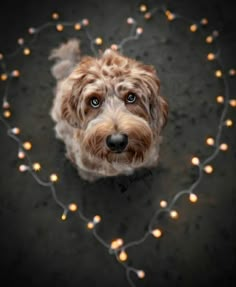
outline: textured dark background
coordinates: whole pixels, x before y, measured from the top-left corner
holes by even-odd
[[[215,97],[224,92],[222,82],[213,76],[218,64],[206,62],[205,55],[216,47],[206,45],[199,33],[189,33],[187,23],[175,22],[167,24],[163,16],[157,14],[146,23],[138,9],[140,1],[78,1],[67,0],[25,1],[9,2],[0,11],[0,50],[5,53],[13,51],[17,47],[16,40],[26,34],[29,27],[38,26],[48,21],[53,10],[59,12],[62,20],[75,21],[87,17],[91,22],[90,32],[95,36],[103,36],[105,43],[104,47],[121,40],[130,31],[125,22],[128,16],[136,18],[144,28],[145,33],[140,39],[125,46],[125,54],[153,65],[157,68],[162,85],[162,92],[170,103],[170,115],[168,124],[163,133],[164,138],[159,166],[152,170],[141,171],[132,176],[104,179],[92,184],[82,181],[75,170],[64,157],[64,145],[55,139],[52,122],[48,113],[52,103],[54,80],[50,74],[50,63],[47,59],[50,50],[71,36],[81,38],[83,54],[90,53],[88,42],[82,32],[75,32],[69,27],[61,34],[50,28],[38,36],[38,40],[32,45],[32,55],[28,58],[18,56],[9,61],[9,67],[21,69],[22,77],[11,86],[10,93],[13,115],[9,122],[22,128],[22,140],[32,140],[33,148],[30,153],[33,161],[39,161],[43,167],[41,174],[46,180],[53,171],[61,176],[57,188],[59,197],[66,203],[76,201],[88,217],[99,213],[104,218],[97,231],[108,241],[116,237],[122,237],[127,241],[139,238],[147,227],[148,220],[157,208],[161,199],[169,199],[178,191],[189,186],[195,178],[196,172],[190,165],[190,159],[193,153],[204,159],[213,150],[204,144],[206,136],[215,136],[221,108],[215,101]],[[1,280],[6,279],[8,287],[23,284],[27,286],[115,286],[128,286],[123,269],[94,238],[77,216],[70,216],[66,222],[60,221],[61,211],[51,197],[50,191],[38,185],[28,173],[20,174],[17,169],[20,162],[17,158],[16,144],[6,135],[5,128],[0,124],[0,222],[1,226],[0,243]],[[231,148],[225,153],[221,152],[213,162],[215,173],[205,176],[196,191],[199,195],[199,202],[194,206],[183,198],[176,207],[180,214],[179,221],[160,222],[165,234],[160,241],[150,237],[144,244],[129,250],[129,256],[135,267],[145,270],[147,277],[143,280],[134,279],[138,286],[213,286],[218,283],[222,286],[235,286],[235,196],[235,150],[236,146],[235,127],[224,129],[222,140],[227,142]],[[164,3],[177,12],[195,20],[205,17],[209,18],[209,25],[205,30],[206,35],[216,28],[220,31],[220,44],[222,57],[226,70],[236,66],[235,8],[232,1],[190,1],[146,1],[150,7]],[[235,79],[230,81],[230,93],[235,96]],[[235,110],[230,107],[228,115],[236,122]],[[1,83],[0,89],[1,95],[4,87]]]

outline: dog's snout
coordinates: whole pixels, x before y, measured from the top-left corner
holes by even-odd
[[[128,143],[128,136],[125,134],[112,134],[114,135],[109,135],[106,140],[107,147],[112,151],[114,152],[118,152],[118,153],[123,151],[126,147]]]

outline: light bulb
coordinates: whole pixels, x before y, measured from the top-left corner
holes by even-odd
[[[28,170],[29,168],[29,167],[25,165],[21,165],[20,164],[19,169],[20,172],[24,172]]]
[[[25,153],[24,152],[20,150],[18,153],[18,158],[20,159],[24,159],[25,157]]]
[[[95,41],[96,45],[102,45],[103,43],[103,39],[100,37],[96,38]]]
[[[217,103],[224,103],[224,97],[222,96],[217,96],[216,99]]]
[[[53,20],[58,20],[59,18],[59,14],[56,12],[54,12],[54,14],[53,12],[51,16]]]
[[[228,150],[228,145],[226,143],[222,143],[219,148],[220,148],[220,150],[224,151]]]
[[[136,273],[139,278],[142,279],[145,277],[145,272],[142,270],[138,270],[137,273]]]
[[[211,44],[212,43],[214,39],[213,36],[209,35],[211,36],[207,36],[205,41],[207,42],[205,43]]]
[[[74,29],[78,31],[81,30],[81,24],[80,23],[76,23],[74,26]]]
[[[207,58],[209,61],[213,61],[215,58],[215,54],[211,53],[210,52],[207,56]]]
[[[162,200],[161,202],[160,200],[160,206],[163,208],[167,207],[167,201]]]
[[[34,163],[33,166],[33,170],[38,171],[40,171],[41,167],[42,166],[38,163]]]
[[[6,110],[3,112],[3,116],[6,118],[10,118],[11,116],[11,111],[10,110]]]
[[[73,203],[69,204],[69,207],[68,207],[70,211],[74,212],[77,211],[78,207],[75,203]]]
[[[119,255],[120,262],[121,261],[125,261],[129,258],[128,257],[127,253],[123,250],[122,250]]]
[[[139,8],[140,12],[146,12],[147,10],[147,6],[145,4],[141,4]]]
[[[208,19],[206,18],[202,18],[204,19],[201,19],[200,23],[205,26],[206,25],[208,24]]]
[[[51,174],[50,177],[50,181],[53,182],[57,182],[58,181],[58,177],[57,174]]]
[[[134,24],[134,22],[135,22],[133,18],[129,17],[128,19],[127,17],[127,23],[130,25]]]
[[[225,124],[227,127],[231,127],[233,125],[233,121],[231,119],[227,119],[225,122]]]
[[[236,107],[236,99],[231,99],[229,102],[230,106],[232,107]]]
[[[198,157],[193,157],[191,161],[193,165],[199,165],[200,163],[200,161]]]
[[[190,202],[194,203],[197,202],[198,198],[196,194],[192,193],[189,195],[189,198]]]
[[[230,69],[229,72],[230,77],[231,76],[235,76],[236,74],[236,70],[234,69]]]
[[[221,78],[223,74],[221,70],[217,70],[215,71],[215,75],[217,78]]]
[[[136,30],[136,34],[141,35],[143,32],[143,28],[142,27],[138,27]]]
[[[9,102],[8,102],[4,100],[3,105],[2,105],[4,109],[9,109],[10,107],[10,106]]]
[[[95,223],[99,223],[101,220],[101,216],[97,215],[95,217],[94,215],[93,222]]]
[[[6,81],[8,77],[9,76],[5,73],[1,74],[1,79],[2,81]]]
[[[32,148],[32,144],[31,143],[27,141],[28,142],[24,142],[23,144],[23,148],[26,150],[30,150]]]
[[[178,218],[178,212],[174,210],[170,211],[170,214],[171,218],[176,219]]]
[[[147,20],[151,19],[152,15],[150,12],[148,12],[144,14],[144,18]]]
[[[20,74],[19,70],[13,70],[11,74],[13,78],[14,77],[19,77],[20,75]]]
[[[27,56],[30,55],[31,51],[29,48],[24,48],[23,53],[23,54]]]
[[[62,220],[65,221],[67,217],[65,213],[63,213],[61,217]]]
[[[157,238],[161,237],[162,235],[162,231],[159,229],[156,229],[152,230],[152,235]]]
[[[209,174],[211,174],[213,171],[213,166],[209,165],[207,165],[204,167],[204,171]]]
[[[84,19],[83,18],[82,23],[84,26],[88,26],[89,24],[89,20],[88,19]]]
[[[64,26],[62,24],[58,24],[56,25],[56,29],[58,32],[62,32],[64,30]]]
[[[198,28],[199,27],[195,24],[192,24],[190,27],[190,31],[192,32],[196,32]]]
[[[88,222],[87,225],[88,230],[89,229],[93,229],[94,227],[94,223],[92,222]]]
[[[213,146],[215,142],[213,138],[211,137],[207,138],[206,141],[207,145]]]

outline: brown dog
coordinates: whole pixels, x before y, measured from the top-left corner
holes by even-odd
[[[66,144],[67,156],[77,167],[80,175],[83,179],[91,181],[107,176],[115,176],[121,174],[131,174],[136,169],[142,167],[148,167],[156,165],[159,157],[160,133],[167,120],[168,106],[165,100],[160,95],[160,82],[153,67],[124,56],[115,51],[108,49],[98,57],[91,57],[87,56],[80,59],[79,40],[72,39],[51,52],[50,59],[57,59],[52,69],[52,73],[57,80],[56,92],[51,113],[52,118],[56,123],[55,129],[57,138],[61,139]]]

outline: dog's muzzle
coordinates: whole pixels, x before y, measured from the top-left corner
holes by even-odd
[[[124,151],[128,143],[128,136],[125,134],[112,134],[114,135],[109,135],[106,139],[106,143],[108,148],[113,152],[120,153]]]

